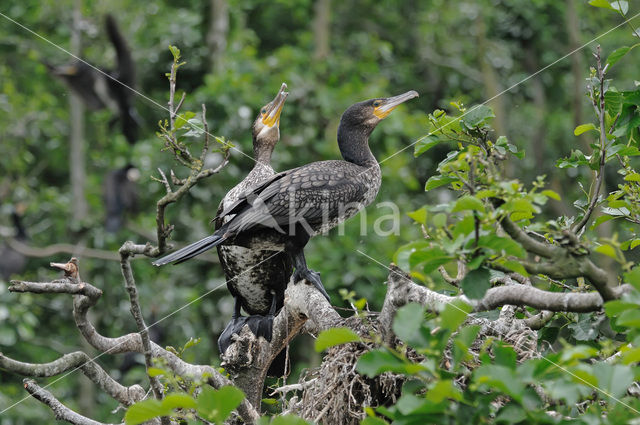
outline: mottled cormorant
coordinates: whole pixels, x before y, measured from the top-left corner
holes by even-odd
[[[228,288],[235,300],[233,317],[217,341],[222,354],[231,343],[231,335],[238,333],[246,323],[256,336],[263,336],[270,342],[273,319],[284,303],[284,291],[292,273],[292,267],[289,257],[284,253],[276,253],[272,251],[254,250],[243,247],[227,245],[218,247],[218,253],[226,279]],[[244,192],[270,179],[275,173],[270,164],[272,152],[280,137],[279,128],[280,116],[287,97],[287,85],[283,83],[276,97],[261,109],[252,127],[253,150],[255,165],[246,177],[226,194],[219,206],[217,215],[237,201]],[[215,229],[220,228],[230,217],[215,220]],[[252,316],[243,318],[240,313],[241,307]]]
[[[140,176],[140,171],[131,164],[128,164],[121,168],[108,172],[104,179],[103,188],[103,200],[106,214],[105,225],[105,229],[109,232],[117,232],[121,226],[127,213],[134,213],[137,209],[138,194],[137,181]]]
[[[157,260],[153,264],[160,265],[172,262],[180,263],[218,245],[237,245],[258,249],[283,250],[291,256],[296,269],[294,275],[295,282],[304,278],[311,283],[329,300],[318,273],[308,269],[304,255],[303,249],[312,236],[330,229],[352,216],[375,199],[381,183],[380,168],[368,145],[369,136],[381,120],[387,117],[392,110],[403,102],[418,96],[418,92],[411,91],[394,97],[372,99],[354,104],[346,110],[342,116],[338,130],[338,145],[344,160],[338,160],[315,162],[277,174],[264,183],[242,194],[238,200],[221,213],[220,218],[232,217],[210,236]]]
[[[113,70],[103,70],[110,78],[82,61],[78,60],[70,64],[61,66],[54,66],[46,64],[53,74],[61,78],[74,92],[78,94],[89,109],[98,110],[108,108],[118,115],[122,132],[130,144],[134,144],[137,140],[140,119],[133,105],[131,87],[135,86],[135,68],[132,56],[125,39],[120,32],[113,16],[107,15],[105,19],[106,32],[115,49],[117,58],[117,68]],[[115,122],[115,117],[111,124]]]

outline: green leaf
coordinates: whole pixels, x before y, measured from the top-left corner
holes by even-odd
[[[586,124],[584,124],[577,126],[574,130],[574,136],[578,136],[586,132],[591,130],[598,131],[598,129],[594,124],[590,123]]]
[[[467,316],[473,309],[470,305],[458,299],[457,299],[445,305],[439,316],[442,327],[453,331],[457,329],[459,325],[463,323]]]
[[[175,122],[175,128],[178,129],[182,128],[183,126],[187,124],[189,120],[195,117],[197,115],[193,112],[189,111],[186,112],[177,116]]]
[[[180,59],[180,49],[175,46],[171,45],[169,47],[170,52],[171,52],[174,59],[176,61]]]
[[[398,309],[393,322],[393,330],[399,338],[406,342],[412,343],[412,342],[420,339],[420,329],[424,320],[424,307],[415,303],[410,303]]]
[[[447,176],[437,175],[429,178],[425,185],[425,192],[448,184],[453,182],[457,182],[459,179]]]
[[[407,374],[414,374],[425,369],[425,366],[422,365],[401,360],[385,348],[381,348],[363,354],[358,361],[357,367],[357,371],[362,374],[372,378],[384,372],[388,371]]]
[[[269,425],[310,425],[310,423],[303,419],[291,414],[287,414],[282,416],[276,416]]]
[[[165,416],[170,414],[171,410],[163,406],[161,402],[153,398],[149,399],[143,400],[134,404],[129,407],[124,417],[125,423],[127,425],[137,425],[159,416]]]
[[[613,219],[616,219],[617,217],[606,214],[598,217],[596,219],[590,227],[592,229],[594,229],[603,223]]]
[[[484,384],[497,389],[505,393],[515,399],[516,401],[521,402],[525,384],[521,381],[513,370],[504,366],[498,365],[489,365],[491,364],[478,367],[473,373],[473,380],[478,384]]]
[[[624,274],[624,281],[633,285],[636,289],[640,290],[640,266],[635,266],[631,271]]]
[[[449,380],[439,380],[433,387],[428,390],[426,397],[426,399],[434,403],[439,403],[447,399],[451,399],[459,401],[463,399],[462,395],[459,389],[454,385],[453,381]]]
[[[200,343],[201,342],[201,338],[195,338],[190,337],[190,338],[184,346],[184,350],[185,350],[194,346]]]
[[[198,396],[197,401],[197,413],[208,420],[216,422],[220,424],[226,420],[234,409],[241,403],[245,396],[241,390],[233,386],[224,386],[217,390],[210,387],[206,386]]]
[[[438,228],[442,228],[446,226],[447,218],[446,214],[442,213],[438,213],[433,216],[433,224]]]
[[[418,140],[415,146],[414,151],[414,156],[417,157],[430,149],[440,143],[440,139],[435,136],[429,135]]]
[[[162,402],[162,406],[167,409],[172,410],[176,408],[196,408],[196,401],[190,396],[184,393],[171,393],[166,395]]]
[[[498,236],[494,234],[488,234],[490,235],[481,236],[478,241],[478,246],[488,248],[494,251],[501,256],[503,251],[508,255],[512,255],[523,259],[526,255],[526,252],[519,243],[510,238]]]
[[[595,248],[594,251],[610,257],[614,259],[617,259],[617,255],[616,251],[614,247],[608,244],[604,244]]]
[[[624,178],[625,181],[629,181],[640,182],[640,173],[634,173],[636,172],[626,175]]]
[[[541,194],[553,199],[556,200],[560,201],[561,199],[560,195],[556,192],[552,190],[543,190],[541,193]]]
[[[388,422],[380,418],[376,417],[369,416],[365,418],[360,422],[360,425],[388,425]]]
[[[408,216],[418,223],[424,225],[426,225],[427,215],[427,207],[423,207],[419,209],[412,212],[407,213]]]
[[[615,0],[611,2],[611,7],[616,10],[620,12],[622,15],[626,15],[628,11],[628,1],[620,0]]]
[[[154,377],[163,375],[167,374],[165,373],[167,372],[162,369],[154,367],[150,367],[148,370],[148,374],[150,377]]]
[[[489,271],[485,268],[481,268],[469,271],[460,283],[460,285],[465,295],[473,299],[479,299],[483,297],[488,289],[491,287]]]
[[[621,326],[636,328],[640,328],[640,311],[636,310],[624,310],[618,317],[616,321],[616,325]]]
[[[495,117],[495,115],[490,107],[483,105],[477,105],[472,108],[463,115],[460,120],[469,129],[478,127],[479,125],[484,123],[489,118]]]
[[[618,315],[622,312],[626,310],[638,308],[638,304],[633,303],[620,300],[614,300],[604,303],[604,310],[608,317],[612,318]]]
[[[640,45],[640,43],[639,43],[630,47],[626,46],[621,47],[612,52],[609,56],[606,61],[609,65],[610,66],[612,66],[625,56],[627,53],[639,45]]]
[[[484,203],[483,205],[482,201],[470,195],[465,195],[457,200],[451,212],[455,212],[467,210],[472,210],[484,212],[485,210]]]
[[[593,372],[598,381],[598,387],[605,391],[612,397],[611,402],[615,402],[614,398],[619,398],[623,396],[634,381],[634,374],[632,369],[628,366],[618,364],[614,365],[602,362],[598,362],[593,367]]]
[[[587,4],[594,6],[594,7],[605,8],[611,10],[615,10],[607,0],[590,0]]]
[[[347,343],[361,340],[359,336],[349,328],[343,327],[339,327],[335,328],[331,328],[321,332],[318,336],[315,342],[315,348],[316,352],[321,352],[331,347]]]

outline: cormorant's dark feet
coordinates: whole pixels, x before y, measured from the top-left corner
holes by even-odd
[[[314,287],[320,291],[322,295],[326,298],[328,302],[331,302],[330,298],[323,285],[320,278],[320,273],[307,269],[299,270],[301,269],[296,269],[293,275],[294,281],[297,282],[304,279],[311,283]]]
[[[222,355],[232,343],[232,335],[240,333],[246,323],[253,334],[257,337],[263,336],[267,341],[271,342],[274,316],[276,308],[276,296],[274,291],[271,291],[272,295],[272,304],[269,312],[266,316],[260,315],[252,315],[247,317],[240,315],[240,304],[237,298],[235,302],[234,313],[231,320],[227,325],[218,340],[219,351]]]

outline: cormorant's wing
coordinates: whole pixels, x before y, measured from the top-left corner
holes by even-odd
[[[262,183],[245,191],[239,198],[226,209],[223,208],[223,202],[220,206],[214,219],[216,221],[230,215],[238,214],[240,212],[246,207],[251,205],[251,204],[257,197],[262,196],[262,192],[273,183],[281,179],[297,169],[292,169],[276,174],[269,179]]]
[[[281,231],[296,221],[303,220],[315,228],[340,216],[354,214],[345,214],[349,209],[359,210],[363,205],[364,195],[369,188],[365,179],[361,177],[363,168],[345,161],[323,161],[309,164],[278,175],[267,184],[252,192],[258,195],[252,201],[248,195],[230,209],[237,215],[228,222],[228,231],[236,234],[259,225]]]

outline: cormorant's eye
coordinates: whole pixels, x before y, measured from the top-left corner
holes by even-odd
[[[377,108],[378,107],[380,106],[382,102],[380,100],[376,100],[375,102],[374,100],[373,106]]]
[[[262,108],[261,113],[262,115],[263,113],[263,115],[267,113],[267,109],[266,108]]]

